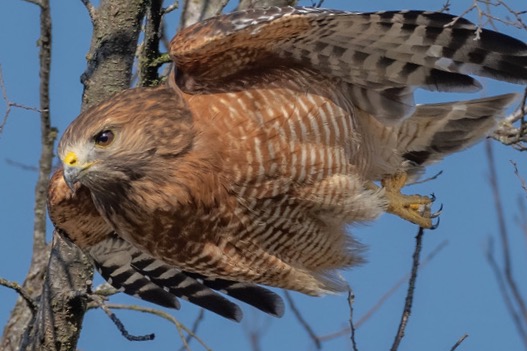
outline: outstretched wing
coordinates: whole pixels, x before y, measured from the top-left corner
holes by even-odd
[[[179,297],[231,320],[240,321],[243,315],[239,306],[222,296],[219,292],[251,305],[269,314],[279,317],[285,312],[283,302],[279,296],[269,290],[254,284],[237,282],[220,279],[210,279],[202,275],[185,272],[143,252],[115,234],[98,213],[93,204],[87,188],[81,187],[73,194],[64,182],[62,168],[55,172],[50,182],[48,201],[50,217],[61,234],[73,242],[91,258],[100,274],[115,288],[125,293],[165,307],[180,309]]]
[[[356,13],[312,8],[275,7],[237,12],[209,19],[184,29],[172,39],[170,51],[176,67],[174,80],[186,92],[209,90],[222,85],[229,77],[235,77],[244,72],[253,71],[246,80],[255,79],[268,67],[281,65],[285,67],[298,66],[314,69],[327,76],[338,78],[352,85],[350,98],[355,105],[384,122],[393,122],[412,115],[415,109],[413,94],[415,88],[443,91],[476,91],[482,86],[470,74],[518,83],[527,83],[527,44],[492,30],[481,29],[467,20],[444,13],[417,11],[392,11],[369,13]]]

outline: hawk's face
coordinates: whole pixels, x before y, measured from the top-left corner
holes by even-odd
[[[192,119],[183,101],[175,91],[167,87],[142,88],[125,91],[109,100],[82,113],[66,130],[59,144],[58,152],[64,167],[64,180],[73,191],[75,183],[79,182],[95,192],[105,192],[113,190],[108,186],[126,183],[154,174],[163,165],[153,165],[157,162],[162,162],[165,157],[176,157],[185,150],[191,149],[193,135],[191,125]]]

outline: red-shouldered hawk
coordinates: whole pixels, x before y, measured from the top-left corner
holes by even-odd
[[[517,95],[511,94],[463,102],[422,105],[414,104],[413,91],[417,88],[442,91],[476,91],[480,86],[468,73],[519,83],[527,83],[527,44],[491,30],[480,30],[467,20],[442,13],[416,11],[356,13],[320,9],[284,7],[243,11],[209,19],[180,31],[170,45],[175,67],[166,86],[130,89],[82,113],[66,130],[58,148],[64,169],[56,172],[50,187],[50,215],[56,227],[92,257],[110,283],[140,297],[160,304],[176,306],[172,296],[181,296],[221,314],[221,306],[230,303],[210,289],[217,289],[279,316],[283,309],[277,296],[253,284],[263,284],[315,295],[344,290],[348,286],[335,271],[361,263],[361,247],[345,230],[345,223],[371,221],[387,210],[426,228],[432,227],[431,198],[399,194],[408,177],[415,178],[426,165],[474,143],[489,133]],[[198,288],[200,299],[185,291],[181,279]],[[238,296],[225,287],[235,286],[239,282]],[[166,284],[165,274],[180,277]],[[252,290],[262,296],[251,300]],[[226,317],[239,319],[232,310]],[[381,179],[382,187],[372,183]]]

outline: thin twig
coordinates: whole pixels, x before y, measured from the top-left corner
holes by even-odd
[[[310,337],[315,345],[316,349],[319,350],[321,349],[321,343],[319,339],[311,327],[304,318],[294,302],[294,301],[287,290],[284,290],[284,295],[290,306],[291,310],[298,321],[303,327]]]
[[[5,160],[7,164],[13,167],[15,167],[21,170],[34,172],[38,172],[38,167],[31,165],[26,164],[13,160],[6,158]]]
[[[416,241],[415,250],[413,256],[412,268],[404,307],[399,326],[396,335],[394,342],[390,350],[393,351],[397,351],[401,341],[404,336],[406,327],[410,316],[413,302],[413,298],[417,276],[418,271],[420,254],[422,249],[422,242],[424,234],[424,229],[420,227],[418,233],[416,236]]]
[[[519,180],[524,191],[527,192],[527,184],[525,180],[519,173],[518,166],[517,168],[517,163],[511,160],[512,161],[510,161],[514,168],[514,173],[517,177]]]
[[[348,304],[350,312],[349,322],[350,326],[350,337],[353,349],[353,351],[358,351],[358,349],[355,337],[356,333],[356,331],[353,320],[353,306],[355,298],[355,296],[353,291],[350,286],[348,292]]]
[[[490,142],[486,142],[486,149],[489,166],[489,181],[493,195],[499,230],[499,234],[501,241],[504,269],[503,267],[503,272],[514,299],[525,321],[527,319],[527,305],[521,293],[513,276],[509,240],[508,230],[506,226],[505,215],[500,193],[494,156],[492,146]],[[521,336],[527,340],[527,333]]]
[[[182,333],[184,331],[189,334],[207,351],[212,351],[204,342],[204,341],[195,334],[188,328],[168,313],[157,309],[144,307],[145,306],[129,305],[106,303],[105,305],[111,309],[118,309],[131,310],[150,314],[155,315],[164,319],[170,322],[175,325],[181,338],[183,343],[187,350],[189,350],[189,347]]]
[[[451,0],[447,0],[442,6],[440,10],[437,11],[441,12],[449,12],[450,10],[451,4]]]
[[[525,347],[527,348],[527,339],[525,336],[527,332],[525,327],[522,322],[522,320],[515,307],[508,291],[506,282],[502,272],[499,267],[494,257],[493,248],[494,247],[493,243],[492,238],[490,238],[488,248],[486,252],[486,257],[489,264],[496,278],[497,283],[504,302],[518,332],[521,337]]]
[[[0,285],[1,285],[14,290],[27,302],[29,308],[31,309],[32,313],[36,313],[37,307],[36,302],[34,301],[26,290],[16,282],[12,281],[9,281],[3,278],[0,278]]]
[[[450,351],[455,351],[458,347],[459,346],[460,346],[463,341],[468,338],[469,335],[468,334],[464,334],[453,346]]]
[[[1,135],[6,124],[9,116],[13,107],[41,113],[41,110],[37,108],[24,105],[14,102],[10,101],[7,94],[7,91],[3,77],[2,68],[0,64],[0,90],[2,95],[2,99],[3,99],[6,106],[6,110],[3,117],[2,121],[0,124],[0,135]]]
[[[179,8],[179,1],[177,0],[175,0],[172,4],[163,9],[163,15],[167,14]]]
[[[410,272],[403,276],[380,298],[373,307],[372,307],[355,323],[355,327],[358,328],[373,316],[392,295],[410,278]],[[433,249],[421,263],[421,268],[424,268],[427,264],[431,262],[434,257],[448,245],[448,241],[444,239],[437,247]],[[323,336],[319,336],[318,339],[323,342],[339,337],[347,335],[350,332],[349,327],[343,329]]]
[[[487,142],[486,147],[487,157],[489,165],[489,181],[493,196],[496,214],[498,222],[498,230],[501,246],[503,261],[503,269],[500,269],[494,258],[493,254],[490,250],[487,255],[488,260],[494,272],[501,292],[509,312],[514,322],[520,337],[527,348],[527,304],[519,290],[518,286],[512,272],[512,262],[509,239],[508,229],[507,229],[497,175],[497,169],[495,161],[491,142]]]
[[[510,146],[519,151],[526,151],[527,149],[526,142],[527,144],[527,123],[525,119],[527,112],[527,87],[524,91],[523,97],[519,107],[510,115],[501,120],[498,127],[490,137],[493,139],[498,141],[505,145]],[[517,128],[514,124],[519,121]]]
[[[25,1],[32,4],[36,5],[42,8],[43,5],[41,1],[37,0],[23,0]]]
[[[193,338],[195,334],[196,335],[200,324],[203,320],[205,315],[205,309],[201,308],[199,313],[194,322],[191,329],[192,333],[189,333],[185,339],[188,346],[190,343]],[[182,346],[179,350],[179,351],[183,351],[184,350],[184,346]]]
[[[132,341],[149,341],[155,339],[155,334],[153,333],[139,336],[133,335],[129,333],[124,325],[120,320],[110,309],[105,303],[104,299],[96,295],[91,295],[91,299],[97,306],[103,310],[116,326],[121,333],[127,340]]]
[[[85,7],[87,11],[89,16],[92,23],[93,25],[96,21],[96,9],[90,1],[91,0],[81,0],[82,3]]]
[[[101,296],[106,298],[107,297],[114,295],[120,292],[120,291],[115,288],[107,282],[105,280],[105,282],[101,284],[93,289],[93,293]]]
[[[11,105],[9,100],[7,96],[7,93],[5,85],[3,78],[2,68],[0,64],[0,91],[1,89],[3,99],[6,105],[6,110],[1,124],[0,125],[0,136],[7,122],[11,109]]]
[[[271,319],[267,316],[260,313],[252,309],[252,317],[244,319],[244,323],[242,325],[244,332],[247,336],[251,347],[250,350],[253,351],[261,351],[262,349],[261,342],[264,336],[271,325]]]

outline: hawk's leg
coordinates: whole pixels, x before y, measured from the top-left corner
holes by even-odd
[[[385,188],[385,195],[388,202],[387,212],[398,216],[413,223],[418,225],[423,228],[430,229],[434,229],[437,225],[432,224],[432,219],[438,217],[441,211],[441,209],[435,213],[431,213],[431,205],[435,199],[433,195],[430,197],[418,195],[407,195],[401,194],[402,187],[406,184],[407,178],[407,174],[404,172],[400,172],[393,175],[388,176],[382,179],[381,182],[382,187]],[[371,187],[378,188],[378,187],[371,182]]]

